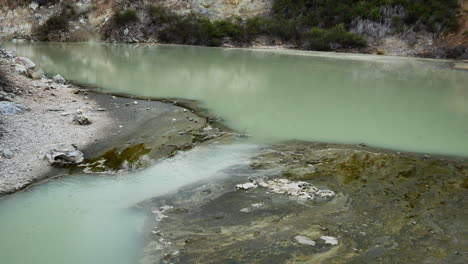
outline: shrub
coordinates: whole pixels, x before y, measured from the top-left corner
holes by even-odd
[[[280,17],[272,17],[274,18],[266,17],[254,17],[246,20],[245,26],[245,32],[248,38],[251,39],[254,37],[262,34],[271,36],[275,36],[279,37],[284,40],[289,40],[294,39],[298,36],[298,32],[294,21],[290,21]]]
[[[164,42],[182,44],[197,45],[220,46],[223,38],[228,37],[235,41],[244,41],[244,31],[240,19],[233,20],[227,19],[223,20],[211,21],[204,16],[192,14],[184,17],[173,14],[167,13],[166,12],[168,19],[163,22],[170,25],[159,31],[159,39]],[[162,10],[157,10],[157,14],[163,14]]]
[[[158,24],[163,24],[168,23],[178,18],[169,12],[162,6],[158,5],[151,5],[149,8],[149,14],[153,23]]]
[[[117,24],[122,26],[133,22],[137,22],[138,20],[136,9],[132,8],[128,8],[128,9],[116,13],[115,16],[115,20]]]
[[[348,26],[351,21],[357,17],[378,21],[381,19],[381,8],[387,6],[392,6],[401,5],[407,10],[407,14],[404,19],[405,23],[410,24],[420,23],[424,27],[429,30],[435,31],[438,27],[443,29],[454,30],[458,28],[458,23],[457,14],[460,10],[459,0],[356,0],[274,0],[272,9],[273,15],[300,22],[302,26],[316,26],[318,20],[323,27],[331,27],[342,23]],[[309,18],[315,17],[314,20]]]
[[[335,49],[336,47],[345,48],[359,48],[364,47],[367,45],[365,40],[362,37],[347,31],[346,30],[343,24],[341,24],[329,29],[322,29],[315,27],[306,33],[304,37],[308,40],[309,44],[308,48],[314,50],[321,50],[325,51]]]
[[[68,3],[63,3],[62,9],[60,14],[54,15],[48,18],[46,22],[42,25],[36,28],[36,32],[37,36],[40,40],[48,40],[48,35],[52,32],[56,31],[65,30],[68,28],[68,22],[77,18],[78,16],[72,4]]]

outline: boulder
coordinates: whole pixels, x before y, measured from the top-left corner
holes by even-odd
[[[25,106],[6,101],[1,101],[0,104],[0,115],[13,115],[28,109]]]
[[[28,69],[27,72],[27,76],[32,79],[34,80],[38,80],[42,78],[41,74],[40,74],[36,71],[32,69]]]
[[[44,158],[48,161],[50,165],[57,165],[61,166],[77,164],[84,162],[84,155],[75,145],[71,144],[58,144],[60,145],[55,145],[49,148],[46,152]]]
[[[36,64],[29,59],[24,57],[19,57],[18,59],[20,64],[21,64],[27,69],[34,69],[36,66]]]
[[[18,64],[15,64],[14,67],[15,70],[19,73],[23,75],[27,76],[27,72],[28,72],[26,67],[22,65]]]
[[[59,74],[56,75],[52,78],[55,83],[64,84],[66,83],[66,80]]]
[[[84,114],[82,110],[77,110],[74,116],[72,121],[74,124],[83,125],[87,125],[91,124],[91,122],[88,117]]]

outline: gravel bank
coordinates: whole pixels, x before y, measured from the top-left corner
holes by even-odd
[[[76,172],[114,174],[124,171],[140,169],[155,161],[175,155],[179,151],[189,150],[199,143],[229,140],[242,135],[230,132],[214,118],[208,116],[205,110],[199,108],[196,102],[181,100],[161,99],[157,100],[128,98],[128,96],[116,96],[89,92],[85,87],[53,82],[64,82],[59,78],[49,79],[37,73],[33,68],[25,69],[26,63],[12,54],[0,49],[0,104],[14,104],[24,110],[12,115],[0,115],[0,195],[15,192],[33,183],[52,176],[65,175]],[[59,144],[73,144],[84,153],[84,162],[77,167],[63,168],[51,167],[43,156],[50,147]],[[79,125],[73,122],[75,115],[79,111],[90,119],[91,124]]]
[[[10,193],[22,188],[31,183],[41,179],[52,169],[43,158],[45,152],[49,146],[62,143],[74,144],[81,150],[89,145],[101,140],[106,136],[106,131],[113,126],[114,122],[106,111],[101,111],[99,104],[78,92],[75,86],[55,83],[50,79],[37,75],[34,80],[19,73],[15,68],[17,58],[0,58],[0,71],[7,80],[2,81],[0,90],[4,91],[13,102],[24,106],[28,109],[13,115],[0,115],[0,151],[4,155],[0,155],[0,194]],[[80,126],[72,123],[73,115],[79,109],[83,110],[92,121],[92,125]]]

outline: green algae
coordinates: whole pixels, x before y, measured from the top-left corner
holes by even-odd
[[[110,150],[95,158],[85,160],[85,167],[93,172],[97,172],[118,171],[125,168],[137,168],[143,166],[144,162],[142,160],[143,157],[151,152],[151,148],[146,148],[144,144],[138,144],[133,146],[126,148],[121,151],[116,148]]]

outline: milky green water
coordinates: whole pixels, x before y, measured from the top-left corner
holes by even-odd
[[[292,139],[347,143],[361,143],[401,150],[468,156],[468,72],[452,70],[449,62],[417,59],[338,54],[260,51],[190,47],[39,43],[19,44],[6,43],[7,48],[32,59],[42,71],[50,75],[59,73],[67,79],[99,87],[105,91],[152,97],[175,97],[198,100],[214,114],[224,118],[229,126],[253,135],[253,142],[261,143]],[[185,185],[214,177],[234,177],[224,172],[235,166],[245,163],[259,148],[255,145],[236,144],[198,148],[140,171],[111,177],[87,175],[75,175],[53,180],[0,200],[0,264],[133,264],[138,262],[144,243],[144,237],[149,231],[146,225],[149,216],[133,206],[149,198],[175,191]]]
[[[230,176],[222,172],[230,167],[246,164],[247,159],[257,150],[257,146],[241,144],[196,148],[141,171],[115,176],[74,175],[58,179],[36,186],[25,192],[20,192],[0,201],[0,263],[5,264],[136,264],[143,253],[145,235],[150,234],[151,226],[144,225],[153,222],[146,214],[134,207],[138,203],[150,198],[176,191],[180,187],[205,179]]]
[[[258,142],[267,142],[292,139],[342,143],[360,143],[398,150],[468,156],[468,71],[452,70],[451,62],[421,59],[360,55],[285,51],[261,51],[174,46],[135,45],[34,43],[36,44],[8,44],[7,48],[32,59],[47,74],[59,73],[67,79],[100,87],[105,91],[152,97],[176,97],[200,100],[213,114],[221,116],[231,128],[250,133]]]

